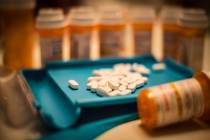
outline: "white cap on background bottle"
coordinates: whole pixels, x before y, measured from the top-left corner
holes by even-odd
[[[100,24],[119,24],[123,23],[125,19],[124,18],[123,8],[122,10],[120,7],[116,6],[103,6],[105,7],[100,7],[99,12],[100,10],[100,14],[99,19]]]
[[[207,28],[208,26],[208,18],[205,11],[202,9],[183,9],[181,13],[180,11],[179,17],[178,24],[184,27],[197,28]]]
[[[160,18],[163,23],[170,23],[174,24],[173,23],[177,24],[179,15],[181,11],[181,7],[173,6],[164,6],[161,10],[160,14]]]
[[[129,14],[130,18],[131,21],[134,22],[153,22],[155,20],[156,16],[154,7],[144,6],[140,6],[136,7],[132,7],[132,8]]]
[[[43,28],[60,28],[65,26],[66,25],[63,12],[62,9],[55,9],[47,8],[49,9],[45,8],[47,9],[41,9],[38,14],[38,16],[36,20],[36,28],[40,29]]]
[[[97,19],[97,15],[94,10],[93,8],[84,6],[80,6],[82,7],[78,7],[72,8],[69,12],[69,24],[72,25],[82,25],[80,26],[87,25],[92,25],[96,24]]]

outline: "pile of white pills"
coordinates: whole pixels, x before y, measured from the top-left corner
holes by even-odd
[[[88,77],[87,81],[87,89],[91,91],[93,93],[95,93],[101,96],[120,96],[127,95],[132,93],[138,88],[142,87],[148,80],[147,76],[151,73],[150,68],[149,70],[146,66],[137,63],[129,64],[119,63],[121,64],[116,64],[112,67],[114,68],[106,69],[101,69],[95,70],[92,72],[92,76]],[[166,67],[164,63],[155,63],[157,64],[153,64],[152,69],[154,71],[161,71],[165,69]],[[79,84],[74,80],[69,80],[68,82],[71,89],[77,90],[79,88]]]
[[[132,93],[138,88],[142,87],[148,80],[148,78],[143,76],[144,75],[148,75],[150,74],[150,70],[143,65],[135,63],[133,64],[118,64],[114,65],[112,69],[104,69],[94,70],[91,77],[88,78],[87,89],[94,93],[95,93],[101,96],[118,96],[127,95]]]

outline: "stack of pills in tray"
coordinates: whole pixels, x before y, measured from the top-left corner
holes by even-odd
[[[131,94],[133,92],[138,88],[142,87],[147,81],[147,77],[141,76],[144,75],[148,75],[150,74],[150,70],[143,65],[138,64],[134,63],[135,64],[117,64],[111,69],[104,69],[94,70],[93,72],[93,76],[92,76],[88,78],[87,89],[88,89],[92,92],[97,94],[101,96],[118,96]]]
[[[134,63],[132,64],[126,64],[120,63],[122,64],[116,64],[112,67],[114,68],[106,69],[102,69],[94,70],[92,74],[94,74],[87,79],[88,83],[87,84],[87,89],[94,93],[98,94],[100,96],[118,96],[127,95],[133,93],[136,89],[141,87],[145,85],[149,79],[145,76],[147,76],[152,72],[147,67],[141,64]],[[153,71],[157,71],[164,70],[165,68],[165,64],[163,63],[157,63],[152,66]],[[69,84],[72,89],[77,89],[79,88],[79,84],[74,80],[69,80]]]

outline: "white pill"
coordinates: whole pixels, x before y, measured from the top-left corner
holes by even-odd
[[[134,83],[130,84],[126,87],[132,91],[134,91],[136,88],[136,84]]]
[[[119,86],[118,90],[123,91],[127,89],[127,87],[123,85],[122,85],[120,86]]]
[[[95,70],[91,73],[95,76],[100,76],[100,71],[99,70]]]
[[[98,82],[96,81],[91,81],[87,83],[87,89],[91,89],[93,87],[91,86],[98,85]]]
[[[116,64],[112,67],[116,70],[123,70],[130,71],[131,69],[131,64],[127,64],[119,63],[121,64]]]
[[[88,82],[95,81],[97,81],[101,79],[103,77],[97,76],[93,76],[88,78]]]
[[[146,77],[142,77],[142,81],[143,79],[144,83],[147,83],[148,82],[148,78]]]
[[[109,80],[108,83],[109,87],[114,90],[118,89],[119,85],[119,83],[117,81],[113,80]]]
[[[129,83],[123,81],[119,81],[121,87],[122,86],[128,87],[127,86]]]
[[[87,83],[87,85],[86,85],[88,90],[92,89],[91,88],[91,83]]]
[[[106,86],[108,84],[108,80],[106,79],[101,79],[98,83],[99,86]]]
[[[145,82],[144,81],[143,79],[140,79],[135,82],[136,86],[136,88],[139,88],[143,86]]]
[[[134,77],[130,77],[127,82],[130,84],[136,82],[138,79]]]
[[[79,88],[79,84],[74,80],[70,80],[68,81],[70,88],[74,89],[78,89]]]
[[[109,87],[98,87],[96,91],[97,94],[101,96],[108,96],[108,93],[112,91]]]
[[[122,96],[131,94],[132,91],[128,89],[124,90],[118,93],[120,94],[117,94]]]
[[[152,69],[155,71],[160,71],[165,70],[166,66],[164,63],[155,63],[157,64],[153,64]]]
[[[135,64],[135,66],[133,66],[133,71],[140,73],[144,75],[149,75],[150,74],[150,70],[146,67],[143,65],[139,64]]]
[[[96,82],[91,82],[91,87],[90,85],[91,92],[96,92],[96,91],[98,87],[98,83]]]
[[[108,96],[116,96],[120,94],[120,91],[119,90],[115,90],[110,92],[109,91]]]
[[[108,85],[104,87],[104,88],[107,94],[108,93],[112,91],[112,90]]]

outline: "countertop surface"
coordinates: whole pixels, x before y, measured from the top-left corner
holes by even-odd
[[[134,140],[183,140],[209,140],[210,138],[210,126],[205,123],[201,122],[195,120],[177,124],[163,128],[161,128],[149,133],[150,132],[145,131],[141,125],[140,120],[136,120],[118,126],[106,132],[97,138],[99,140],[106,140],[110,139],[123,140],[129,140],[127,139]]]

